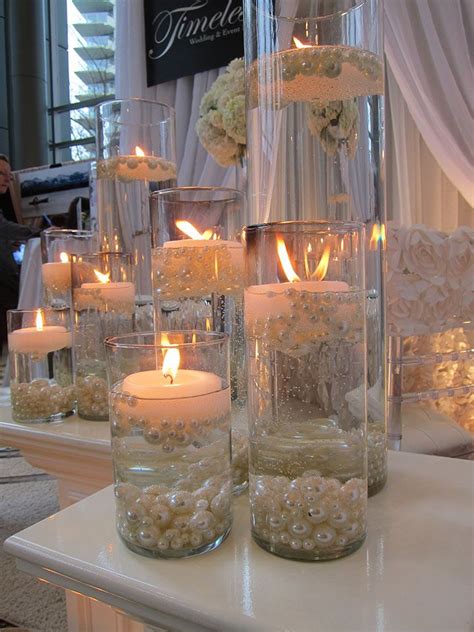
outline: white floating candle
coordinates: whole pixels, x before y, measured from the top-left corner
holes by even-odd
[[[71,285],[71,267],[67,253],[60,253],[60,261],[51,262],[42,264],[42,276],[44,287],[49,290],[64,292],[70,289]]]
[[[9,351],[19,353],[34,353],[39,355],[43,355],[67,347],[71,347],[72,343],[71,333],[64,326],[44,325],[43,318],[39,309],[36,320],[36,327],[27,327],[15,330],[8,334],[8,343]]]
[[[74,305],[76,310],[83,310],[88,308],[92,308],[104,310],[129,312],[134,310],[135,296],[135,288],[134,283],[126,281],[111,282],[109,279],[109,274],[103,274],[97,271],[93,271],[99,280],[98,282],[86,282],[82,283],[81,288],[75,291],[74,296]]]

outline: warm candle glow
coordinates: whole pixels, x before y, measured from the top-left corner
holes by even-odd
[[[136,146],[135,149],[135,154],[140,157],[144,157],[145,155],[144,151],[138,146]]]
[[[110,273],[106,273],[104,274],[96,270],[94,270],[94,274],[95,274],[99,282],[105,284],[110,283]]]
[[[41,309],[38,309],[35,323],[36,323],[36,328],[38,331],[42,331],[44,327],[44,320]]]
[[[301,49],[304,48],[308,48],[312,46],[308,44],[303,44],[298,38],[294,37],[293,36],[293,41],[296,47],[297,48]]]
[[[315,271],[312,276],[316,278],[317,281],[322,281],[325,277],[327,272],[329,260],[330,252],[330,248],[329,244],[326,244],[321,258]]]
[[[169,383],[173,384],[177,374],[180,362],[180,354],[179,350],[175,347],[170,347],[166,352],[163,360],[162,373],[165,378],[170,378],[171,382]]]
[[[60,259],[61,263],[67,263],[69,262],[69,258],[67,253],[63,252],[61,252],[60,255]]]
[[[290,261],[286,247],[285,242],[279,236],[277,239],[277,249],[279,258],[285,274],[287,278],[290,282],[300,281],[300,277],[296,273]]]
[[[381,242],[382,250],[385,246],[386,240],[386,232],[385,225],[383,224],[379,226],[378,224],[374,224],[371,235],[369,243],[369,249],[373,251],[377,250],[377,246],[379,241]]]
[[[212,229],[207,229],[201,234],[190,222],[183,220],[176,220],[176,227],[187,236],[195,240],[208,240],[212,238],[213,234]]]

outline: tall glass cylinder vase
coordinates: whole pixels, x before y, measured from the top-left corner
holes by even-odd
[[[97,107],[97,182],[96,186],[97,222],[101,251],[128,252],[133,256],[137,294],[137,327],[141,329],[151,329],[153,315],[151,293],[151,243],[150,192],[176,185],[175,115],[173,109],[161,103],[139,99],[105,102]]]
[[[244,258],[240,239],[244,209],[244,195],[235,189],[212,187],[180,187],[157,192],[153,197],[152,206],[153,236],[152,269],[156,329],[197,329],[227,333],[230,338],[231,394],[232,404],[232,457],[235,493],[246,488],[248,475],[247,456],[246,375],[243,312]]]
[[[223,541],[231,528],[230,408],[228,337],[224,334],[194,331],[172,331],[159,333],[137,334],[106,339],[107,350],[116,505],[117,529],[125,544],[135,552],[154,557],[183,557],[212,550]]]
[[[369,489],[373,494],[384,486],[386,478],[386,400],[385,377],[383,265],[384,227],[383,162],[384,139],[383,130],[383,81],[382,0],[244,0],[247,103],[248,171],[248,194],[249,216],[252,223],[280,220],[326,220],[359,221],[366,225],[366,258],[368,349],[369,458],[371,465]],[[381,461],[373,460],[382,453]]]
[[[133,280],[133,267],[131,255],[118,253],[100,253],[72,257],[72,281],[74,324],[74,347],[75,377],[78,415],[83,418],[96,421],[109,420],[105,349],[104,342],[106,337],[130,333],[134,328],[135,298],[135,286]]]
[[[364,284],[364,231],[360,223],[279,222],[248,227],[244,231],[250,286],[245,289],[245,318],[249,380],[249,442],[250,446],[249,481],[253,537],[261,547],[280,556],[311,561],[337,558],[356,550],[365,539],[367,498],[366,387],[366,294]]]
[[[73,414],[76,400],[72,371],[72,341],[70,309],[41,309],[34,310],[11,310],[7,312],[8,324],[8,337],[12,414],[14,420],[23,423],[54,422]]]
[[[97,235],[91,230],[80,230],[51,228],[41,232],[42,277],[44,296],[44,305],[59,309],[71,306],[71,267],[70,262],[72,255],[94,252],[97,250]]]

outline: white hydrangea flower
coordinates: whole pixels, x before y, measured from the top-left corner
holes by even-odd
[[[323,147],[327,154],[331,156],[335,155],[339,148],[344,147],[348,158],[354,158],[358,143],[359,121],[359,113],[356,99],[348,99],[346,100],[332,101],[325,103],[315,103],[308,105],[307,113],[309,130],[313,135],[318,136]]]
[[[206,94],[202,98],[200,106],[200,117],[196,125],[196,129],[200,142],[220,166],[226,167],[239,163],[244,154],[246,146],[245,80],[245,71],[243,59],[234,59],[229,65],[225,73],[219,76]]]

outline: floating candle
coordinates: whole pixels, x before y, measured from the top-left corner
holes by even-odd
[[[60,252],[60,261],[51,262],[42,264],[42,276],[44,287],[47,289],[62,292],[69,290],[71,286],[71,268],[68,255],[64,252]]]
[[[23,353],[32,353],[42,355],[67,347],[71,347],[72,341],[71,334],[65,327],[50,325],[45,326],[41,310],[38,310],[35,327],[27,327],[15,330],[8,335],[8,346],[10,352]]]
[[[223,416],[229,411],[230,406],[228,389],[222,390],[222,380],[215,374],[198,370],[182,369],[178,370],[180,359],[178,348],[170,347],[166,352],[161,370],[151,370],[134,373],[125,378],[122,385],[122,393],[126,398],[129,416],[143,418],[152,423],[162,420],[173,422],[180,419],[185,424],[192,421],[201,422]]]
[[[154,156],[146,156],[138,145],[135,149],[135,155],[123,155],[104,160],[99,161],[97,165],[97,178],[116,178],[123,181],[135,181],[142,180],[158,182],[176,178],[176,165],[172,162],[160,157]]]
[[[74,295],[74,302],[76,310],[81,310],[89,308],[94,308],[106,311],[133,311],[135,300],[135,285],[131,282],[125,281],[111,282],[109,273],[103,274],[96,270],[93,270],[99,282],[84,282]]]

